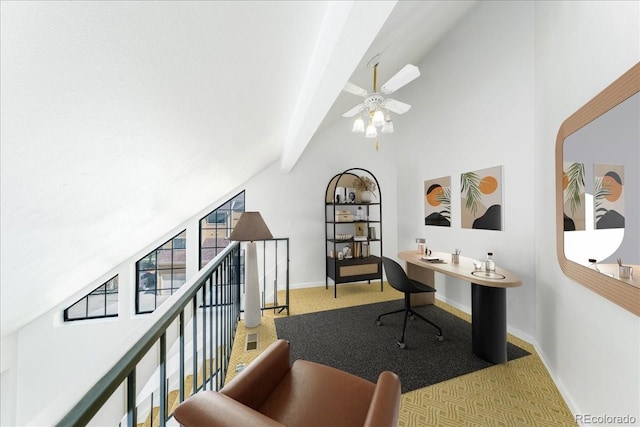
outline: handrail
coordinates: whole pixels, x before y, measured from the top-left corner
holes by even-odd
[[[233,242],[228,246],[194,277],[191,284],[186,283],[175,296],[177,299],[132,347],[80,400],[56,425],[61,426],[74,426],[87,425],[95,415],[123,382],[127,380],[127,425],[132,426],[137,425],[135,402],[135,374],[137,365],[159,340],[161,344],[161,359],[166,356],[166,331],[177,318],[180,322],[181,364],[184,357],[184,341],[182,333],[184,328],[184,311],[190,304],[194,309],[194,331],[197,327],[195,320],[198,294],[202,289],[202,301],[205,306],[206,284],[212,290],[215,278],[218,282],[223,275],[228,279],[230,301],[224,301],[232,304],[232,321],[227,322],[232,329],[229,338],[232,344],[240,314],[240,251],[238,242]],[[180,395],[184,397],[184,376],[181,375]],[[162,371],[166,360],[160,360],[159,365]],[[194,372],[194,391],[196,387],[196,372]],[[161,418],[160,423],[164,426],[165,420]],[[203,316],[203,326],[206,316],[206,312]],[[210,291],[209,301],[213,299]],[[205,380],[203,375],[203,387],[205,387]],[[216,291],[216,303],[219,296]],[[215,388],[221,385],[220,380]],[[194,360],[198,354],[193,354]],[[238,289],[231,289],[234,285]],[[192,337],[195,341],[196,334]]]

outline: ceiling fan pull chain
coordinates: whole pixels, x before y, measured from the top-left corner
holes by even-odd
[[[377,84],[377,68],[378,64],[374,65],[373,85],[373,92],[376,92]]]

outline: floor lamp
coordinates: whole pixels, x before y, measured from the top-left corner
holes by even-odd
[[[258,269],[256,247],[256,241],[268,240],[273,238],[260,213],[258,212],[243,212],[240,217],[230,236],[230,240],[248,242],[247,245],[245,261],[245,297],[244,320],[246,327],[251,328],[258,326],[260,324],[261,314]]]

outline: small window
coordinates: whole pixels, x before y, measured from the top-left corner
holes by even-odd
[[[200,220],[200,268],[202,268],[214,258],[219,253],[231,243],[229,239],[231,233],[240,216],[245,210],[245,191],[238,194],[210,213]]]
[[[109,280],[69,307],[64,310],[64,321],[71,321],[112,317],[118,316],[118,275]]]
[[[179,289],[186,281],[186,229],[145,256],[136,263],[136,314],[152,312]]]

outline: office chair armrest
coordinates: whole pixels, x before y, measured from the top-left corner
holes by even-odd
[[[389,371],[384,371],[379,376],[366,419],[364,425],[366,427],[384,427],[382,426],[396,427],[398,423],[399,410],[401,395],[401,385],[399,377],[396,374]]]
[[[220,390],[220,392],[258,411],[258,409],[290,370],[290,359],[289,342],[280,338],[266,349],[239,374]]]
[[[200,427],[204,426],[221,427],[253,426],[268,427],[284,427],[283,425],[270,418],[227,396],[218,392],[212,391],[205,391],[196,394],[187,399],[177,407],[174,413],[175,420],[179,422],[181,426],[188,427]]]

